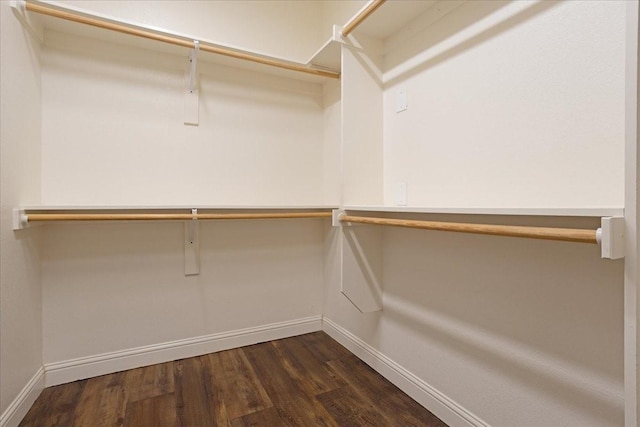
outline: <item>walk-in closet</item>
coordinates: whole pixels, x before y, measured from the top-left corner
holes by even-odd
[[[637,427],[640,418],[638,362],[639,302],[638,0],[618,0],[0,0],[1,191],[0,286],[0,427],[56,425],[73,426],[361,426]]]

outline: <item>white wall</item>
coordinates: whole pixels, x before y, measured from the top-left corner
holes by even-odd
[[[406,181],[408,188],[408,203],[415,206],[514,207],[622,207],[624,182],[624,29],[625,5],[623,1],[541,2],[472,2],[465,3],[427,28],[420,30],[420,23],[433,17],[430,13],[412,23],[405,32],[386,41],[384,100],[384,198],[386,204],[394,205],[397,183]],[[408,110],[395,113],[396,93],[402,88],[406,89],[409,101]]]
[[[343,197],[344,205],[357,204],[382,204],[383,168],[384,162],[382,146],[383,127],[379,114],[382,107],[382,95],[380,90],[379,57],[374,54],[368,54],[359,49],[342,46],[342,72],[341,79],[342,101],[342,119]]]
[[[340,292],[338,236],[329,237],[325,249],[328,261],[325,271],[328,283],[324,296],[324,316],[353,334],[479,419],[492,426],[613,426],[623,424],[623,261],[600,260],[599,247],[592,245],[409,230],[388,228],[383,232],[383,308],[381,312],[361,314]],[[595,220],[576,221],[549,220],[539,225],[593,227]],[[470,221],[512,223],[512,218],[464,218]],[[441,417],[451,416],[427,400],[422,400]],[[460,218],[442,216],[434,219],[454,221]],[[446,420],[454,425],[465,425],[455,418]],[[536,224],[534,217],[527,222]]]
[[[38,204],[40,196],[40,90],[40,78],[39,47],[22,28],[11,12],[8,1],[1,1],[0,7],[2,60],[0,64],[1,111],[0,122],[2,122],[0,144],[1,171],[0,184],[1,219],[0,226],[0,317],[0,411],[3,423],[8,420],[7,409],[42,366],[42,311],[40,282],[39,235],[37,231],[12,232],[12,209],[25,204]],[[11,407],[19,412],[21,408]]]
[[[323,132],[323,180],[324,188],[323,199],[325,203],[337,206],[341,205],[342,189],[342,165],[341,146],[342,122],[341,85],[339,81],[326,81],[323,86],[323,101],[324,109]]]
[[[465,2],[437,20],[433,9],[384,43],[381,89],[384,101],[377,117],[383,118],[383,148],[373,143],[362,159],[374,158],[382,150],[384,204],[395,205],[397,183],[408,182],[408,205],[442,207],[622,207],[624,203],[624,2]],[[383,311],[363,315],[340,293],[339,240],[335,234],[326,241],[324,313],[331,320],[487,424],[495,426],[612,426],[624,423],[623,372],[623,262],[601,260],[598,246],[405,230],[385,229],[383,235]],[[440,220],[597,228],[598,219],[429,216]],[[349,101],[344,91],[345,130],[366,132],[375,126],[376,115],[358,119],[354,101]],[[366,54],[343,61],[343,83],[349,81],[348,73],[375,79],[377,69],[368,63]],[[367,188],[363,180],[345,203],[378,204],[378,182],[373,179]],[[367,166],[345,161],[345,191]],[[403,87],[408,91],[408,111],[395,114],[396,92]],[[376,90],[373,84],[365,92],[372,97]],[[351,150],[345,137],[345,157]]]
[[[42,203],[52,205],[297,205],[323,204],[323,127],[322,88],[320,84],[298,81],[208,63],[200,62],[200,126],[184,125],[183,102],[186,90],[186,57],[87,39],[79,40],[61,33],[48,32],[42,57],[43,78]]]
[[[335,142],[326,150],[323,127],[326,122],[333,136],[339,126],[339,98],[327,96],[328,109],[323,108],[323,84],[199,61],[200,115],[199,126],[183,125],[183,99],[186,88],[186,55],[147,50],[110,41],[74,37],[58,31],[48,31],[42,53],[43,118],[42,157],[42,200],[44,205],[219,205],[318,205],[338,199],[335,176],[328,184],[322,176],[340,161]],[[200,275],[184,276],[183,223],[50,225],[45,228],[42,259],[43,285],[44,363],[50,367],[98,356],[167,343],[321,315],[323,222],[319,220],[201,223],[200,228]],[[227,11],[225,2],[202,2],[176,16],[176,2],[157,2],[152,18],[132,3],[81,3],[107,14],[183,32],[182,24],[205,25],[199,17],[214,13],[219,20]],[[272,10],[251,24],[251,40],[258,44],[270,40],[260,35],[285,19],[269,20],[272,13],[281,12],[285,3],[274,3]],[[300,26],[316,6],[302,7],[295,2],[286,19],[300,13]],[[224,17],[226,26],[248,26],[235,9]],[[207,22],[210,40],[219,40],[225,27]],[[240,3],[238,10],[269,9],[261,3]],[[290,24],[285,31],[291,41],[295,33]],[[288,53],[297,52],[290,43]],[[56,373],[56,382],[65,380]]]
[[[269,220],[261,221],[203,222],[200,227],[201,270],[198,276],[184,276],[183,227],[181,223],[139,224],[59,225],[47,227],[43,254],[44,348],[45,364],[117,351],[320,315],[322,286],[322,220]]]

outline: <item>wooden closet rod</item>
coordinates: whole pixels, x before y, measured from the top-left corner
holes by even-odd
[[[341,215],[338,219],[342,222],[382,225],[411,228],[480,234],[540,239],[598,244],[597,230],[518,226],[442,222],[368,217],[345,215]]]
[[[68,11],[61,10],[50,6],[27,1],[25,6],[27,11],[43,14],[57,18],[80,23],[100,28],[180,46],[188,48],[194,48],[194,40],[184,39],[168,33],[159,33],[138,27],[133,27],[88,16]],[[338,79],[341,76],[339,72],[311,67],[307,65],[249,53],[220,47],[199,40],[199,49],[203,51],[249,61],[280,68],[309,74],[318,76]]]
[[[331,212],[283,212],[279,213],[209,213],[187,214],[156,214],[152,213],[144,214],[123,214],[119,213],[93,214],[83,214],[81,213],[69,214],[34,213],[26,214],[22,217],[22,221],[27,223],[38,222],[69,221],[155,221],[178,220],[233,220],[256,219],[284,219],[307,218],[329,218],[332,216]]]
[[[355,16],[347,23],[343,26],[342,35],[345,36],[349,35],[358,26],[382,5],[386,0],[372,0]]]

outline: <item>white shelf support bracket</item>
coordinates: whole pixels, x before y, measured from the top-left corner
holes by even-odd
[[[198,275],[200,270],[200,256],[199,233],[199,225],[197,219],[197,209],[192,209],[193,219],[184,222],[184,250],[185,272],[185,276],[194,275]]]
[[[199,50],[199,41],[194,40],[194,49],[191,50],[189,54],[189,79],[188,88],[185,95],[184,104],[184,124],[197,126],[199,123],[199,93],[198,86],[197,63],[197,57]]]
[[[383,227],[376,227],[364,226],[362,227],[342,227],[340,233],[342,242],[341,279],[341,293],[362,313],[368,313],[383,310],[382,299],[383,289],[382,274],[383,255],[382,251]]]
[[[601,246],[601,254],[602,258],[611,259],[617,259],[624,258],[625,254],[624,232],[625,226],[624,221],[624,217],[603,217],[601,220],[601,227],[597,230],[596,235],[598,242]]]
[[[195,89],[197,83],[196,79],[197,65],[197,55],[199,51],[199,41],[194,40],[194,49],[190,51],[189,57],[190,65],[190,71],[189,90],[192,94]]]
[[[376,312],[382,310],[382,227],[372,227],[368,226],[354,227],[347,223],[341,223],[340,218],[347,213],[341,209],[333,209],[332,214],[332,225],[339,228],[341,253],[340,270],[341,293],[362,313]]]
[[[10,4],[14,15],[25,29],[29,32],[29,34],[37,40],[41,45],[44,41],[44,37],[43,32],[41,28],[36,28],[29,19],[26,12],[26,0],[12,0]]]
[[[13,209],[13,230],[20,230],[29,227],[28,218],[28,217],[25,212],[25,210],[19,209]]]

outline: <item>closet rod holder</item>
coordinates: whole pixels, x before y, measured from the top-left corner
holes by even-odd
[[[616,259],[624,257],[624,217],[608,217],[602,218],[602,227],[596,230],[588,229],[558,228],[521,226],[444,222],[356,216],[346,214],[344,211],[336,210],[333,214],[333,226],[339,226],[346,224],[362,224],[377,225],[455,232],[526,238],[596,244],[601,245],[603,258]]]
[[[343,223],[353,223],[390,226],[431,230],[479,234],[552,240],[587,243],[598,244],[597,230],[519,226],[445,222],[382,218],[355,216],[343,214],[339,216],[339,221]]]
[[[59,222],[116,221],[164,221],[187,220],[242,220],[265,219],[293,219],[316,218],[329,218],[332,216],[331,212],[289,212],[267,213],[199,213],[195,212],[190,214],[170,213],[163,214],[155,213],[99,213],[95,214],[79,213],[62,213],[58,214],[46,213],[25,213],[18,210],[15,214],[19,227],[14,227],[14,229],[23,228],[28,225],[34,223]]]
[[[71,21],[125,34],[149,39],[188,48],[194,48],[194,39],[181,38],[169,33],[154,32],[142,27],[130,26],[93,16],[81,14],[68,10],[64,10],[51,6],[30,1],[26,1],[23,8],[27,11],[42,14],[65,20]],[[200,41],[199,46],[200,51],[216,54],[298,72],[324,77],[337,79],[341,76],[339,72],[312,67],[299,63],[281,60],[279,59],[226,48]]]
[[[363,22],[381,6],[385,3],[386,0],[373,0],[368,3],[348,22],[344,26],[342,32],[342,36],[348,36],[352,32]]]

